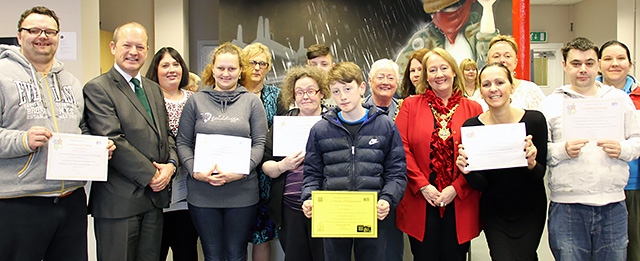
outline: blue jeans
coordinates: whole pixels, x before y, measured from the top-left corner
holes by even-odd
[[[256,209],[256,205],[246,207],[234,208],[201,208],[189,204],[189,209],[193,222],[200,237],[205,258],[206,261],[242,261],[247,260],[247,251],[248,241],[252,224],[255,219]]]
[[[550,203],[548,223],[549,237],[549,244],[556,261],[581,261],[585,260],[600,261],[626,261],[628,239],[627,230],[627,212],[625,202],[621,201],[603,206],[592,206],[577,204]]]

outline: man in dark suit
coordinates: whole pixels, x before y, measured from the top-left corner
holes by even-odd
[[[141,76],[139,72],[145,61],[148,51],[148,38],[145,28],[137,23],[128,23],[116,28],[110,48],[115,60],[115,65],[107,72],[86,83],[83,90],[86,105],[85,118],[92,134],[108,136],[119,148],[110,161],[107,182],[93,182],[89,202],[89,212],[95,217],[95,231],[97,242],[98,260],[158,260],[162,233],[162,207],[168,207],[168,195],[166,187],[175,171],[178,158],[175,149],[175,141],[169,134],[167,115],[160,87],[155,83]]]

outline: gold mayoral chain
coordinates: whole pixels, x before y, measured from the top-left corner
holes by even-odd
[[[393,121],[395,121],[400,110],[403,102],[403,99],[398,99],[398,103],[397,107],[393,116]]]
[[[442,140],[446,140],[451,134],[450,128],[447,127],[449,122],[450,121],[452,116],[457,108],[459,104],[457,104],[446,114],[441,114],[436,111],[430,103],[430,107],[435,118],[436,118],[439,125],[438,135]]]

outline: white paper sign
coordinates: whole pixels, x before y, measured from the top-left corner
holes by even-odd
[[[60,32],[60,38],[58,46],[58,49],[56,53],[56,59],[63,61],[77,61],[77,36],[76,32]]]

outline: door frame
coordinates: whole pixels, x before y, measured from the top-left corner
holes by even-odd
[[[548,77],[548,81],[549,85],[539,85],[545,95],[549,95],[554,90],[564,84],[564,73],[562,65],[562,54],[561,49],[564,45],[561,43],[535,43],[530,45],[531,55],[531,78],[533,82],[534,76],[534,71],[535,67],[533,66],[535,54],[539,52],[550,52],[554,54],[555,59],[548,59],[547,67]]]

